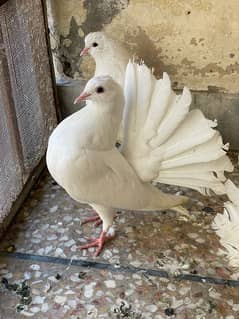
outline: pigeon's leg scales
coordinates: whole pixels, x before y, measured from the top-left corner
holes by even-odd
[[[102,219],[100,217],[96,211],[94,211],[94,215],[96,216],[89,217],[85,219],[82,222],[81,220],[81,225],[83,225],[87,223],[94,222],[95,220],[96,224],[95,222],[94,226],[97,227],[103,223]],[[114,216],[113,219],[115,220],[117,217],[118,216]]]
[[[95,256],[98,256],[101,252],[106,241],[110,240],[115,237],[113,236],[109,236],[106,231],[102,231],[102,232],[99,238],[92,241],[91,243],[80,246],[80,249],[87,249],[93,247],[98,247],[96,251]]]
[[[95,222],[93,221],[97,222],[93,225],[96,227],[97,227],[102,224],[102,220],[96,211],[94,211],[94,215],[96,216],[89,217],[85,219],[81,222],[81,225],[83,225],[90,222]]]
[[[102,221],[100,217],[98,216],[95,216],[87,218],[81,222],[81,225],[83,225],[90,222],[94,222],[95,220],[96,224],[95,222],[95,227],[100,226],[98,225],[102,224]]]

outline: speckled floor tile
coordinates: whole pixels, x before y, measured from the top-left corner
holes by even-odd
[[[196,271],[202,275],[214,275],[218,274],[230,277],[233,273],[227,266],[227,259],[223,257],[218,238],[211,228],[211,224],[215,214],[222,210],[224,198],[220,197],[205,197],[195,192],[188,190],[183,190],[185,194],[191,198],[190,218],[185,217],[170,211],[146,213],[140,212],[120,212],[115,222],[116,238],[107,244],[101,256],[97,260],[106,260],[111,263],[126,263],[137,267],[160,268],[165,268],[169,271]],[[45,175],[26,203],[10,228],[1,244],[0,249],[7,250],[12,244],[18,252],[60,257],[93,258],[89,252],[80,250],[79,246],[92,236],[99,235],[101,227],[95,228],[93,224],[81,225],[81,220],[92,213],[90,208],[75,202],[57,185],[53,182],[49,176]],[[172,186],[167,188],[172,190]],[[179,190],[174,187],[174,191]]]
[[[169,211],[147,213],[141,212],[119,212],[115,221],[116,238],[106,245],[102,254],[97,258],[90,256],[94,249],[87,251],[80,251],[79,246],[86,242],[88,238],[99,235],[101,227],[95,229],[93,224],[81,225],[81,220],[92,214],[92,210],[87,206],[75,202],[45,173],[38,185],[33,189],[31,194],[9,229],[0,245],[0,251],[6,251],[73,259],[90,260],[95,260],[116,265],[128,265],[138,268],[165,270],[171,275],[184,274],[191,274],[239,280],[239,269],[233,269],[228,266],[228,261],[216,235],[210,226],[215,215],[223,210],[223,203],[226,198],[217,196],[205,197],[193,191],[175,187],[163,186],[164,190],[182,193],[191,198],[189,209],[190,213],[188,217]],[[118,280],[115,274],[105,271],[92,274],[86,285],[93,288],[100,286],[104,294],[96,298],[106,300],[104,310],[107,315],[99,316],[104,313],[100,305],[96,301],[97,316],[91,318],[124,318],[120,314],[109,312],[114,305],[120,307],[120,289],[122,289],[122,299],[132,305],[132,311],[140,312],[143,318],[168,318],[162,311],[167,295],[171,298],[170,303],[176,303],[177,313],[176,318],[224,318],[228,319],[239,318],[239,288],[226,288],[186,282],[170,282],[166,279],[157,279],[156,286],[145,282],[145,278],[138,278],[133,275],[119,274]],[[69,305],[62,302],[65,298],[55,301],[53,297],[47,301],[53,311],[66,311],[67,316],[58,317],[51,312],[49,317],[42,315],[39,306],[33,304],[38,314],[34,318],[77,318],[73,310],[68,309]],[[9,267],[15,268],[11,271],[14,279],[17,274],[23,276],[26,271],[23,267],[29,268],[27,263],[22,261],[15,265],[9,262]],[[69,276],[57,284],[65,286],[74,285],[72,291],[84,283],[71,282],[70,276],[74,276],[72,268]],[[55,273],[55,266],[42,264],[43,270],[39,272],[37,276],[51,276],[51,270]],[[79,318],[88,318],[86,314],[81,292],[78,303]],[[236,164],[236,171],[230,176],[235,183],[239,184],[239,170]],[[180,304],[182,297],[180,292],[185,291],[185,297],[189,298],[187,306]],[[148,294],[159,298],[150,300]],[[108,286],[102,283],[108,280]],[[65,296],[59,293],[60,298]],[[126,307],[121,305],[121,310]],[[91,300],[88,304],[93,305]]]
[[[0,261],[1,276],[8,279],[8,285],[19,284],[25,280],[30,288],[30,295],[32,302],[22,310],[21,316],[43,319],[66,318],[76,319],[81,318],[135,318],[148,319],[175,318],[184,319],[189,318],[202,319],[239,318],[239,310],[238,288],[230,288],[187,282],[179,282],[167,279],[151,277],[139,272],[133,274],[100,270],[95,270],[72,266],[65,266],[46,263],[33,263],[29,261],[17,261],[3,257]],[[1,312],[0,318],[9,319],[18,318],[20,314],[16,314],[16,308],[21,303],[20,296],[6,287],[6,285],[2,285],[1,290],[0,308]]]

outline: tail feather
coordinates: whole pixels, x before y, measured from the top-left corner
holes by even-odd
[[[197,163],[202,163],[206,162],[209,163],[218,159],[225,155],[225,151],[223,150],[223,146],[221,137],[218,132],[215,132],[213,137],[204,143],[195,146],[181,153],[177,154],[171,150],[167,150],[163,151],[164,157],[162,164],[161,169],[169,168]]]
[[[136,75],[137,89],[140,88],[137,92],[137,99],[136,103],[137,107],[140,111],[141,112],[137,112],[136,119],[136,127],[143,127],[143,125],[145,121],[145,116],[147,115],[149,107],[150,107],[152,92],[154,89],[154,87],[156,80],[152,74],[151,70],[148,68],[143,64],[143,65],[137,67]]]
[[[219,194],[225,193],[225,188],[223,184],[225,180],[224,171],[231,171],[233,167],[229,159],[226,155],[228,144],[224,145],[221,136],[215,129],[217,125],[216,121],[207,120],[200,110],[195,110],[189,111],[191,100],[191,92],[186,88],[184,88],[182,95],[178,97],[172,90],[169,77],[165,72],[162,79],[156,80],[150,70],[144,65],[139,65],[129,62],[126,72],[125,91],[126,104],[123,121],[124,131],[124,136],[122,152],[142,180],[147,182],[151,180],[193,188],[205,194],[210,189]]]
[[[225,184],[226,189],[227,193],[227,194],[229,198],[235,205],[239,207],[239,190],[232,181],[228,179],[226,183]]]
[[[187,187],[198,191],[204,195],[209,195],[211,194],[210,189],[214,192],[219,195],[225,194],[225,188],[224,184],[211,173],[207,174],[207,178],[201,174],[199,175],[201,176],[183,177],[171,177],[163,178],[163,177],[156,181],[162,183],[171,185],[175,185],[183,187]]]
[[[166,141],[167,141],[172,134],[180,124],[185,118],[187,116],[191,102],[191,96],[190,91],[186,88],[184,88],[183,93],[182,95],[176,98],[176,95],[173,101],[171,101],[171,106],[161,122],[159,127],[157,131],[157,134],[150,142],[151,145],[161,145]]]
[[[213,160],[206,162],[199,162],[193,163],[193,160],[190,165],[190,163],[187,159],[186,157],[182,158],[182,159],[179,164],[179,160],[177,163],[172,160],[171,162],[169,161],[162,161],[160,169],[159,173],[159,177],[161,174],[165,172],[170,172],[177,173],[179,172],[183,174],[185,173],[196,172],[200,173],[203,172],[212,172],[214,171],[218,173],[218,174],[225,171],[232,172],[233,170],[233,166],[231,162],[225,154],[215,160]]]
[[[213,122],[206,119],[203,114],[200,110],[193,110],[188,113],[187,116],[181,125],[180,124],[177,128],[167,141],[167,142],[160,146],[152,141],[150,144],[153,150],[157,150],[160,152],[166,152],[165,156],[169,158],[190,149],[195,146],[204,143],[214,136],[215,132],[212,128]]]
[[[144,135],[148,138],[153,136],[158,133],[157,132],[159,125],[161,122],[164,116],[167,111],[168,105],[170,104],[171,100],[174,100],[175,96],[174,92],[171,91],[171,85],[170,80],[167,74],[165,72],[164,74],[164,78],[160,80],[156,81],[155,85],[154,90],[152,93],[151,101],[150,106],[147,117],[145,118],[146,122],[144,127],[143,128]]]
[[[213,220],[212,227],[216,232],[220,239],[220,242],[225,249],[229,260],[229,264],[234,267],[239,267],[239,189],[234,185],[232,181],[228,180],[225,184],[226,191],[228,196],[231,201],[224,203],[224,210],[223,214],[217,214]]]

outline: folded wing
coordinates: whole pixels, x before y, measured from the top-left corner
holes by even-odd
[[[185,202],[186,198],[181,196],[177,196],[164,193],[147,183],[142,183],[133,169],[119,151],[116,148],[108,151],[104,151],[86,150],[79,155],[68,169],[66,181],[63,186],[72,198],[79,201],[111,207],[126,209],[143,210],[166,209],[180,205]]]

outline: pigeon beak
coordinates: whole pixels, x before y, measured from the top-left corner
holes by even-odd
[[[83,93],[74,100],[74,104],[76,104],[80,102],[80,101],[87,100],[88,97],[92,95],[86,92],[81,92]]]
[[[81,51],[80,56],[81,56],[85,55],[89,53],[90,48],[86,47]]]

